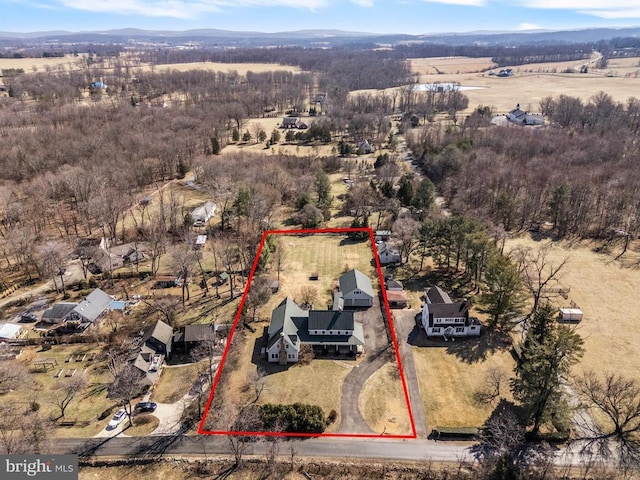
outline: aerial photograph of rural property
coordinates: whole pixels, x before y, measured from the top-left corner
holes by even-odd
[[[110,2],[0,0],[0,480],[22,479],[417,480],[640,480],[640,317],[634,305],[640,291],[640,0],[307,0],[194,0]]]

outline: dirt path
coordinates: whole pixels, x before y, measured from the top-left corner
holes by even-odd
[[[22,289],[18,290],[4,299],[0,299],[0,309],[24,299],[32,298],[36,298],[44,294],[49,291],[54,289],[53,281],[49,279],[49,281],[34,287],[27,289]],[[80,281],[83,277],[82,269],[79,260],[72,260],[67,264],[64,279],[65,285],[68,286]]]

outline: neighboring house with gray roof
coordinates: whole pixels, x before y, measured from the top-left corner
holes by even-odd
[[[50,308],[45,310],[42,316],[41,322],[51,324],[56,324],[60,323],[65,320],[68,314],[74,310],[78,305],[78,303],[72,302],[60,302],[55,304]]]
[[[159,320],[144,332],[142,339],[142,344],[137,354],[132,357],[133,365],[146,375],[142,381],[144,385],[153,385],[159,377],[163,365],[166,359],[170,357],[173,344],[173,327]]]
[[[217,207],[215,203],[209,201],[202,205],[194,209],[191,214],[192,220],[194,226],[204,226],[212,218],[215,213]]]
[[[374,293],[370,278],[358,270],[352,269],[339,277],[339,288],[343,301],[344,307],[370,307],[373,305]]]
[[[446,339],[450,337],[480,336],[481,325],[478,319],[470,316],[469,311],[471,307],[469,301],[456,302],[452,302],[448,294],[443,290],[438,287],[431,287],[425,293],[425,302],[423,308],[421,322],[427,336],[442,336]]]
[[[295,303],[291,298],[287,297],[272,312],[271,321],[267,331],[267,341],[266,354],[269,362],[277,362],[283,365],[297,362],[301,346],[306,344],[326,348],[332,348],[335,352],[342,353],[355,352],[364,345],[364,334],[362,324],[355,321],[353,312],[329,310],[304,310]]]
[[[386,242],[377,242],[376,247],[378,254],[379,260],[381,265],[385,265],[401,263],[401,256],[400,252],[396,250],[389,247]]]
[[[109,306],[114,299],[114,298],[100,289],[96,289],[90,294],[68,314],[67,319],[66,317],[67,322],[77,323],[86,327],[89,324],[93,324],[104,312]]]

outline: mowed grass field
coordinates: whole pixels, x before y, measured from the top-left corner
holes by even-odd
[[[599,373],[614,372],[629,378],[640,378],[640,354],[638,350],[640,343],[640,332],[636,307],[640,283],[640,256],[638,252],[630,249],[618,262],[614,260],[617,253],[605,254],[594,253],[594,249],[600,244],[594,242],[584,241],[582,242],[555,242],[549,252],[548,259],[556,265],[567,256],[568,260],[560,275],[560,286],[571,288],[567,301],[560,296],[553,301],[558,306],[569,306],[570,301],[576,302],[584,314],[583,320],[577,326],[577,332],[583,337],[585,352],[582,361],[573,368],[576,374],[586,371],[593,370]],[[539,249],[549,241],[535,241],[528,235],[507,241],[505,251],[520,246]]]
[[[379,288],[379,282],[372,263],[373,255],[370,241],[353,241],[343,234],[311,234],[306,236],[294,235],[275,235],[285,252],[285,257],[280,277],[280,290],[263,310],[265,316],[270,318],[270,313],[287,295],[298,301],[302,287],[308,286],[316,289],[318,294],[317,302],[313,303],[315,308],[324,308],[333,301],[332,291],[338,284],[338,279],[341,274],[350,269],[357,269],[372,279],[372,285],[375,291]],[[318,280],[309,280],[312,272],[318,273]],[[270,276],[276,275],[275,266],[271,266]]]
[[[459,341],[450,347],[413,347],[413,356],[418,377],[419,387],[425,411],[428,430],[438,426],[459,427],[480,427],[491,414],[494,406],[489,404],[480,404],[474,399],[474,394],[484,387],[488,373],[494,368],[504,373],[505,379],[501,388],[501,395],[510,398],[508,380],[512,375],[515,362],[509,351],[505,348],[494,350],[486,350],[487,333],[479,338]],[[464,350],[485,351],[485,355],[472,360],[463,357]]]

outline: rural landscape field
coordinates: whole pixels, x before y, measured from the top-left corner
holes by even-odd
[[[636,146],[640,127],[640,44],[633,29],[571,32],[478,33],[437,37],[361,34],[319,29],[273,34],[196,30],[183,33],[127,29],[102,33],[0,34],[0,327],[0,454],[77,454],[82,478],[224,478],[633,479],[640,472],[640,368],[634,302],[640,283],[640,152]]]

